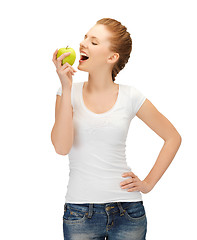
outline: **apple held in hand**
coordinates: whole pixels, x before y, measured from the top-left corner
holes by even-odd
[[[74,63],[76,58],[76,54],[73,48],[71,48],[67,46],[66,48],[61,48],[59,49],[57,54],[57,58],[63,54],[64,53],[71,52],[69,56],[65,57],[62,61],[62,65],[66,63],[66,62],[70,64],[72,66]]]

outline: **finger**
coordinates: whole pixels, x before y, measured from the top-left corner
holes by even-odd
[[[128,176],[130,172],[126,172],[122,174],[122,177],[127,177]]]
[[[57,55],[58,49],[55,49],[57,50],[53,53],[53,57],[52,61],[55,62],[57,59]]]
[[[120,186],[121,186],[131,183],[135,183],[136,185],[141,182],[139,178],[137,177],[130,177],[130,178],[124,181],[120,182]]]
[[[57,66],[59,69],[62,65],[62,60],[66,57],[70,55],[70,52],[68,52],[63,54],[57,58]]]
[[[135,183],[132,183],[125,185],[121,187],[122,189],[129,188],[136,187],[136,184]]]
[[[69,67],[74,71],[74,68],[67,62],[65,62],[62,66],[62,67],[66,67],[64,66]]]
[[[63,59],[71,54],[71,52],[68,52],[64,53],[57,58],[57,60],[63,60]]]
[[[75,72],[78,72],[72,67],[71,66],[69,63],[65,63],[62,67],[63,67],[63,70],[69,67],[72,71],[73,75],[72,73],[73,76]]]
[[[120,183],[121,186],[124,185],[128,184],[132,182],[133,182],[133,178],[130,178]]]
[[[74,71],[73,70],[69,65],[68,62],[67,64],[63,64],[65,65],[65,69],[62,70],[68,69],[67,70],[67,72],[72,73],[70,74],[74,75]]]
[[[68,63],[66,61],[66,63],[61,66],[61,67],[63,70],[69,67],[70,67]]]
[[[133,176],[131,177],[136,177],[136,175],[132,172],[126,172],[122,174],[122,177]]]
[[[136,187],[134,187],[127,190],[129,192],[138,191],[138,188]]]
[[[69,74],[74,75],[74,74],[73,70],[69,67],[67,68],[66,68],[65,72]]]
[[[130,175],[133,177],[138,177],[132,172],[130,172]]]
[[[65,65],[67,68],[68,66],[74,71],[72,72],[77,72],[67,61],[63,66]]]

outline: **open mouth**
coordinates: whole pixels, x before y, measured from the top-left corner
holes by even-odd
[[[83,62],[89,59],[89,57],[82,53],[81,52],[81,57],[79,61],[82,62]]]

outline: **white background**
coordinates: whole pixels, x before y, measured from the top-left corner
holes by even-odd
[[[1,227],[0,238],[4,240],[12,239],[29,240],[63,240],[63,230],[62,223],[63,209],[68,179],[68,156],[61,156],[56,153],[51,142],[51,132],[55,118],[55,110],[56,92],[60,86],[60,82],[52,58],[54,51],[58,48],[69,46],[76,50],[77,58],[73,66],[77,71],[73,79],[74,82],[87,81],[88,73],[77,69],[79,58],[79,44],[88,30],[100,19],[104,17],[114,18],[126,26],[131,35],[133,42],[133,48],[129,61],[123,70],[117,76],[116,83],[132,85],[139,89],[176,128],[182,137],[182,144],[171,165],[151,192],[143,196],[148,222],[147,240],[186,239],[195,239],[196,229],[196,159],[196,124],[197,120],[196,109],[196,94],[197,38],[196,25],[197,19],[195,1],[168,0],[164,1],[149,0],[133,1],[31,1],[14,0],[0,3],[1,38],[0,51],[1,68],[0,73],[0,104],[1,109],[0,128],[1,145],[0,158],[0,182],[1,186],[0,211]],[[153,165],[164,143],[162,139],[143,123],[139,118],[135,117],[131,123],[127,140],[127,160],[134,173],[141,179],[146,177]]]

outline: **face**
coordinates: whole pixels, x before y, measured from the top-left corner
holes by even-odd
[[[107,30],[105,26],[101,24],[97,24],[94,26],[85,34],[84,39],[80,44],[80,53],[85,52],[89,58],[87,60],[80,60],[79,64],[78,69],[81,70],[89,72],[94,71],[97,69],[107,68],[112,69],[120,54],[112,52],[109,50],[110,44],[109,38],[111,37],[111,33]],[[82,55],[81,58],[82,59]]]

